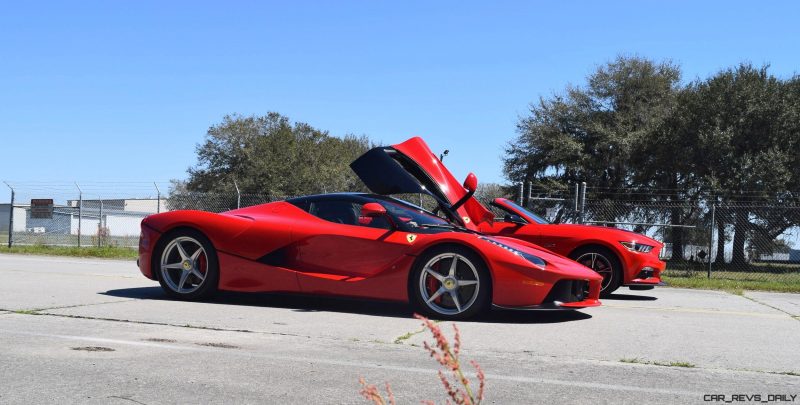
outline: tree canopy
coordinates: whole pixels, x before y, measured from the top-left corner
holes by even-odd
[[[271,112],[263,116],[250,116],[230,115],[223,118],[222,122],[209,128],[204,142],[197,146],[198,163],[188,170],[189,176],[183,187],[188,192],[203,192],[232,193],[235,189],[234,180],[243,193],[265,194],[281,196],[293,196],[330,191],[357,190],[362,188],[361,182],[349,168],[349,163],[371,147],[370,141],[365,137],[346,135],[340,138],[305,123],[291,123],[288,118],[277,113]]]

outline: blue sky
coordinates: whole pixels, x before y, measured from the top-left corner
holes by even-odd
[[[195,145],[202,141],[207,128],[229,113],[258,114],[275,111],[338,135],[364,134],[381,143],[393,143],[421,134],[436,151],[451,149],[445,162],[459,178],[474,170],[481,182],[503,182],[501,159],[505,143],[515,137],[515,124],[531,102],[582,81],[596,66],[621,54],[672,60],[683,67],[685,81],[706,76],[739,62],[770,63],[772,74],[790,78],[800,65],[800,2],[673,1],[589,2],[390,2],[374,1],[352,2],[96,2],[4,2],[0,20],[0,180],[58,182],[162,182],[186,177],[185,169],[195,163]]]

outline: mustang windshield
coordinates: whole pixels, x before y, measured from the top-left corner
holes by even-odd
[[[517,210],[523,213],[529,217],[534,220],[535,223],[540,224],[550,224],[550,222],[543,218],[533,213],[521,206],[517,204],[510,200],[506,200],[506,204],[507,204],[513,207]]]

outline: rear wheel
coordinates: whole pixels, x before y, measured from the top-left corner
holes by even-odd
[[[209,240],[201,233],[195,230],[185,229],[169,233],[162,240],[156,250],[154,257],[158,260],[157,265],[159,282],[166,293],[173,298],[188,300],[196,300],[210,297],[216,292],[219,276],[218,262],[216,252]]]
[[[463,319],[471,317],[486,309],[490,299],[491,283],[488,270],[481,259],[471,250],[457,246],[447,246],[429,250],[418,259],[412,274],[411,283],[412,296],[415,304],[421,311],[431,316],[446,319]]]
[[[601,296],[607,296],[619,288],[622,283],[623,276],[621,263],[617,257],[609,250],[605,248],[597,246],[590,246],[578,249],[569,255],[571,259],[595,271],[603,277],[601,285]]]

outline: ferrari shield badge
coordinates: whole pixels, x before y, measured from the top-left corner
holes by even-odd
[[[465,223],[470,223],[470,217],[466,216],[462,217],[462,219],[463,219]]]
[[[413,243],[417,237],[417,235],[415,234],[408,234],[406,237],[408,242],[411,243]]]

